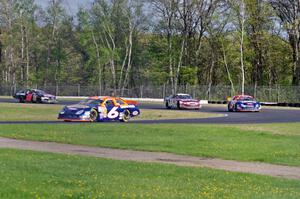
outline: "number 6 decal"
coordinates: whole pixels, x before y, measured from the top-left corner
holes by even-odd
[[[114,109],[113,107],[109,113],[108,113],[107,117],[111,119],[114,119],[118,117],[119,116],[119,112],[117,112],[118,107],[114,107]]]

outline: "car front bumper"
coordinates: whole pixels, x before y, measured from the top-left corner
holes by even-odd
[[[71,114],[59,114],[58,119],[66,121],[76,121],[89,122],[91,121],[90,117],[85,116],[81,115]]]
[[[59,102],[55,99],[45,98],[41,98],[41,102],[43,103],[54,104]]]

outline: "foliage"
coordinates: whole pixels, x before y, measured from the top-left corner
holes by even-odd
[[[74,84],[98,85],[100,93],[105,87],[123,93],[124,89],[142,85],[157,85],[170,84],[173,92],[177,91],[177,86],[186,84],[213,85],[231,85],[232,87],[243,84],[243,74],[241,70],[241,54],[245,71],[245,84],[256,86],[271,86],[279,84],[288,85],[297,85],[300,78],[298,59],[298,43],[295,43],[294,25],[298,23],[297,14],[290,19],[280,12],[280,5],[276,0],[269,1],[245,0],[243,44],[241,50],[241,21],[240,8],[236,1],[226,0],[169,1],[159,0],[148,1],[132,0],[113,1],[109,0],[96,0],[87,8],[80,8],[75,16],[70,16],[64,8],[62,0],[49,1],[48,7],[44,8],[38,6],[34,0],[0,0],[0,79],[1,85],[45,86],[50,85]],[[281,6],[286,6],[287,11],[293,9],[290,5],[292,0]]]

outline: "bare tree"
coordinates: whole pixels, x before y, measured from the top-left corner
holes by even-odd
[[[16,63],[16,50],[15,45],[13,28],[15,24],[16,16],[14,11],[15,7],[15,0],[1,0],[0,3],[0,8],[1,18],[0,20],[2,24],[5,29],[5,33],[2,33],[5,38],[4,43],[4,55],[5,65],[4,70],[5,72],[4,77],[5,83],[16,85],[16,70],[17,72]]]
[[[47,32],[47,38],[48,38],[47,43],[47,47],[46,68],[46,75],[44,79],[44,86],[45,84],[46,86],[47,82],[46,76],[50,76],[49,72],[51,65],[54,65],[55,69],[54,75],[54,79],[57,86],[58,84],[58,74],[61,63],[60,56],[58,55],[53,59],[53,53],[54,49],[58,51],[60,51],[62,46],[61,45],[61,39],[59,33],[61,26],[65,16],[65,11],[62,6],[62,0],[51,0],[49,3],[49,8],[48,6],[46,16],[45,18],[46,24],[49,28],[50,26],[50,31]]]
[[[140,30],[139,29],[142,25],[145,18],[142,13],[142,11],[144,3],[142,0],[127,0],[125,5],[123,9],[124,14],[127,20],[128,27],[127,36],[125,47],[126,51],[125,52],[125,57],[123,60],[120,77],[119,85],[119,89],[121,89],[121,95],[125,95],[124,94],[125,87],[127,87],[129,83],[130,78],[130,74],[132,67],[132,62],[133,42],[133,38],[134,34],[138,34]],[[124,69],[127,61],[127,65],[126,70]],[[124,79],[123,77],[123,73],[125,72]]]
[[[290,45],[293,51],[293,82],[292,80],[293,85],[299,85],[300,83],[300,60],[299,54],[300,32],[300,1],[298,0],[269,0],[269,1],[272,6],[277,12],[279,18],[280,18],[286,29],[288,34],[289,40]]]
[[[176,91],[175,79],[176,75],[174,69],[174,65],[173,44],[173,38],[176,32],[175,27],[175,26],[177,3],[175,0],[153,0],[152,3],[159,18],[163,21],[165,34],[166,34],[168,45],[167,54],[168,52],[168,62],[169,76],[171,84],[172,93],[174,94]]]
[[[234,23],[235,26],[239,33],[239,43],[240,59],[241,79],[241,92],[243,96],[245,92],[245,75],[244,56],[244,46],[246,18],[246,7],[245,2],[244,0],[238,1],[233,0],[229,0],[228,2],[230,5],[236,17],[236,23]]]

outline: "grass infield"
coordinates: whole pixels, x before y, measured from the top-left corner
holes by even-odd
[[[170,165],[151,164],[135,163],[136,162],[110,160],[86,157],[24,151],[0,149],[0,198],[12,199],[17,198],[104,198],[108,199],[113,198],[185,198],[189,199],[196,198],[300,198],[300,181],[268,177],[256,175],[235,173],[201,168],[192,168],[178,167]]]
[[[163,152],[204,157],[215,157],[223,159],[227,159],[243,161],[255,161],[286,165],[300,166],[300,136],[296,134],[290,135],[288,129],[299,129],[300,123],[277,125],[286,131],[281,131],[282,135],[271,133],[277,124],[273,124],[272,128],[267,126],[261,126],[259,130],[251,129],[250,131],[246,126],[239,127],[216,125],[205,125],[189,124],[185,125],[181,124],[133,124],[111,123],[100,123],[88,124],[63,124],[57,125],[45,124],[41,125],[37,124],[15,125],[1,125],[0,132],[0,136],[28,140],[51,141],[63,143],[125,149],[152,151]],[[286,136],[284,132],[288,132]]]
[[[201,168],[189,168],[166,165],[111,160],[88,157],[64,155],[16,150],[0,149],[0,198],[140,198],[300,198],[300,181],[237,173]],[[28,140],[51,141],[63,143],[149,151],[162,151],[171,153],[204,157],[213,157],[243,161],[255,161],[296,166],[300,166],[300,123],[280,124],[239,125],[155,124],[124,124],[116,122],[108,123],[62,124],[58,125],[36,124],[0,125],[0,136]],[[23,104],[12,104],[0,103],[0,120],[4,121],[25,120],[54,120],[62,106],[58,105]],[[177,118],[183,112],[185,118],[194,117],[193,113],[181,111],[167,111],[159,112],[151,110],[142,110],[148,119],[162,118],[169,119]],[[201,113],[195,112],[198,118]]]

